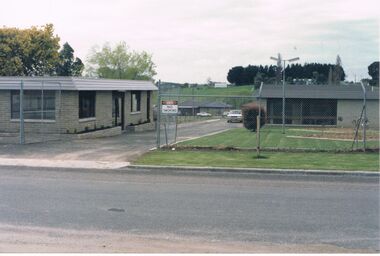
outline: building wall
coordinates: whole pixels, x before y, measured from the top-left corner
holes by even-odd
[[[0,133],[18,133],[20,129],[20,123],[18,119],[12,120],[11,117],[11,90],[1,90],[0,93]],[[39,120],[26,120],[24,123],[24,129],[25,133],[59,133],[59,129],[58,122],[53,120],[45,120],[42,122]],[[58,108],[59,105],[58,92],[56,92],[56,96],[55,105],[56,110],[55,114],[57,119],[59,113]]]
[[[337,127],[353,127],[353,120],[359,120],[363,105],[363,100],[338,100],[337,113],[338,120]],[[367,100],[367,117],[369,121],[369,128],[379,128],[379,100]]]
[[[91,130],[100,128],[113,126],[112,109],[112,91],[96,91],[95,118],[79,119],[79,96],[78,91],[56,91],[55,106],[55,120],[25,120],[24,127],[26,133],[64,133],[78,133],[86,130]],[[19,120],[11,120],[11,90],[0,90],[0,133],[12,133],[19,132],[20,126]],[[132,124],[146,123],[148,121],[146,112],[147,108],[147,91],[141,92],[141,111],[132,114],[130,110],[131,98],[131,92],[125,92],[125,126]],[[150,121],[153,121],[153,108],[150,107]],[[152,97],[151,99],[151,105],[152,107]]]
[[[125,112],[125,125],[127,126],[136,125],[144,123],[147,123],[148,121],[153,122],[153,109],[152,104],[153,106],[152,97],[152,93],[147,91],[141,91],[141,107],[139,112],[131,112],[131,93],[132,92],[128,91],[125,94],[125,106],[124,104]],[[147,119],[147,94],[150,93],[150,120]]]
[[[95,101],[95,117],[91,118],[79,119],[79,95],[78,91],[63,91],[61,97],[62,101],[61,106],[61,114],[56,118],[61,128],[61,133],[75,133],[83,131],[88,130],[98,129],[104,127],[112,127],[112,91],[97,91]]]

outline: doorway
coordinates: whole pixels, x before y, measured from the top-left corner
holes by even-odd
[[[124,92],[113,91],[112,94],[112,110],[113,126],[121,126],[121,127],[123,131],[125,127],[124,112]]]

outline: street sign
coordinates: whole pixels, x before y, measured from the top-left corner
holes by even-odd
[[[178,112],[178,101],[174,100],[163,100],[162,102],[161,100],[161,105],[162,113],[165,114],[177,114]]]

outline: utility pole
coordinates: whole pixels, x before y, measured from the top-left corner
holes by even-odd
[[[283,62],[283,75],[282,92],[282,133],[285,134],[285,74],[286,62],[291,62],[299,60],[299,57],[283,60],[282,61],[281,55],[279,52],[278,57],[279,58],[271,57],[269,58],[278,62],[276,63],[280,63]]]

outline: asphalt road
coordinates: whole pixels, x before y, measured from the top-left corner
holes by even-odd
[[[328,176],[320,176],[268,175],[189,172],[116,171],[106,172],[47,169],[43,170],[0,167],[0,224],[90,230],[122,231],[134,234],[170,234],[183,237],[197,237],[210,241],[215,239],[224,241],[267,242],[282,244],[328,244],[346,248],[379,250],[379,178]]]

